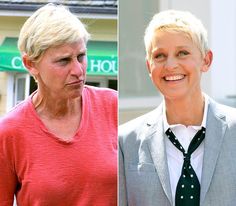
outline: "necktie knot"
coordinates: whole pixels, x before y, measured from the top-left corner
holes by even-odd
[[[184,162],[189,163],[190,165],[190,160],[191,156],[190,155],[185,153],[184,156]]]

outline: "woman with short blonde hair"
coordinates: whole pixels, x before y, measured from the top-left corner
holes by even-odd
[[[21,52],[24,65],[29,72],[37,80],[38,89],[25,100],[10,111],[0,122],[0,205],[9,206],[13,204],[14,195],[18,206],[65,206],[92,205],[115,206],[117,202],[117,104],[117,95],[115,91],[107,88],[96,88],[85,84],[87,64],[87,43],[89,35],[81,21],[65,7],[49,4],[37,10],[25,23],[20,33],[18,45]]]

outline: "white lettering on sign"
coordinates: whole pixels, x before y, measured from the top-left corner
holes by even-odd
[[[100,70],[101,60],[92,60],[90,61],[91,65],[91,71],[94,72],[95,72],[96,68],[98,70]]]
[[[16,69],[20,69],[20,68],[24,67],[22,63],[21,57],[15,56],[17,57],[13,57],[11,61],[11,63],[12,67]]]
[[[112,60],[113,61],[105,60],[91,60],[90,63],[90,71],[92,72],[96,72],[111,73],[115,73],[116,75],[117,71],[117,70],[115,66],[116,65],[116,61]]]

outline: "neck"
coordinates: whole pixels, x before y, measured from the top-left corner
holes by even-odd
[[[193,125],[201,125],[203,119],[204,109],[204,97],[201,93],[196,95],[179,99],[175,99],[173,100],[165,98],[166,112],[167,120],[169,124],[182,124],[186,126]]]
[[[43,95],[39,92],[38,92],[33,96],[32,100],[36,110],[40,117],[43,117],[49,119],[54,119],[69,118],[77,114],[81,114],[82,110],[82,98],[80,97],[72,99],[65,99],[53,98],[52,96],[48,95]]]

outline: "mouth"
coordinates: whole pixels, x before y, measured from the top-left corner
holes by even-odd
[[[173,81],[179,81],[185,78],[185,75],[181,74],[177,74],[179,75],[171,75],[165,76],[163,77],[165,81],[170,81],[168,82]]]
[[[65,85],[69,86],[76,86],[80,85],[84,83],[84,80],[80,80],[76,81],[70,82]]]

